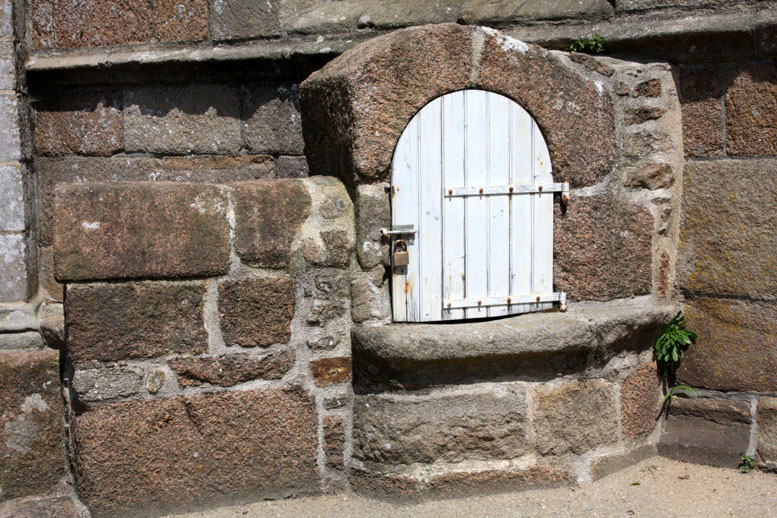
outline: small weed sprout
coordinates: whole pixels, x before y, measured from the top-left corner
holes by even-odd
[[[698,337],[697,333],[686,329],[686,321],[680,310],[672,319],[666,327],[662,335],[659,337],[654,346],[655,357],[658,364],[659,372],[662,377],[673,374],[683,357],[685,351]]]
[[[747,454],[742,454],[738,468],[741,473],[747,473],[754,469],[755,463],[753,457]]]
[[[604,38],[598,33],[593,35],[590,39],[584,38],[575,41],[570,44],[570,51],[593,54],[599,54],[604,52]]]

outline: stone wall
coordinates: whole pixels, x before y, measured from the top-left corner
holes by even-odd
[[[95,516],[156,513],[227,502],[315,493],[343,487],[349,440],[351,394],[350,327],[347,273],[353,256],[353,209],[343,186],[329,177],[310,179],[266,179],[204,184],[157,182],[59,184],[53,193],[55,277],[65,285],[70,452],[78,494]]]
[[[678,376],[680,380],[709,391],[710,404],[731,408],[732,412],[716,412],[710,419],[715,423],[742,423],[723,436],[725,447],[702,447],[703,441],[693,440],[689,432],[678,432],[678,439],[702,451],[706,461],[732,466],[743,453],[759,456],[764,466],[775,466],[773,442],[776,423],[770,410],[777,383],[774,373],[777,368],[777,331],[775,327],[777,284],[774,250],[777,245],[775,218],[777,135],[777,64],[770,60],[744,63],[711,63],[678,67],[678,75],[683,116],[683,132],[686,158],[677,286],[684,297],[689,326],[699,333],[698,343],[689,350]],[[679,458],[699,459],[698,454],[674,449]],[[730,418],[735,409],[744,417]],[[678,423],[692,418],[677,416]]]
[[[304,0],[264,3],[241,0],[100,1],[9,0],[0,3],[0,116],[0,385],[6,388],[0,499],[46,493],[41,509],[75,517],[83,508],[60,482],[73,474],[79,491],[96,516],[351,488],[369,493],[438,496],[583,481],[600,477],[656,451],[687,460],[732,466],[745,451],[758,456],[763,468],[776,468],[775,356],[773,172],[777,2],[770,0],[452,1]],[[513,332],[536,346],[526,348],[510,338],[478,347],[489,361],[465,356],[437,331],[414,329],[403,345],[428,337],[423,347],[403,348],[378,332],[390,322],[386,248],[378,236],[389,220],[385,159],[345,172],[335,160],[349,157],[348,147],[316,155],[313,148],[353,122],[347,118],[303,136],[302,126],[324,119],[299,113],[299,84],[349,48],[380,48],[380,37],[397,28],[447,22],[500,29],[477,36],[478,47],[441,45],[442,55],[462,56],[465,70],[425,67],[462,83],[502,92],[530,108],[549,138],[554,164],[573,184],[572,203],[556,220],[556,284],[570,292],[570,309],[548,345],[544,315],[526,315]],[[655,426],[655,375],[648,351],[656,330],[680,301],[700,339],[689,351],[678,378],[699,388],[700,399],[680,402]],[[593,33],[603,34],[609,59],[531,48],[531,61],[552,88],[534,99],[506,78],[522,70],[500,51],[505,36],[557,50]],[[616,430],[565,421],[567,397],[574,397]],[[401,93],[408,112],[426,103],[411,87]],[[397,65],[387,56],[361,79],[371,80]],[[159,487],[143,494],[144,469],[161,475]],[[61,423],[60,373],[64,376],[68,421]],[[380,118],[360,122],[401,132],[401,116],[388,128]],[[252,465],[239,477],[224,466],[240,462]],[[348,193],[336,180],[304,180],[311,173],[342,178]],[[484,408],[462,423],[455,409]],[[542,114],[541,100],[565,92]],[[402,58],[433,58],[428,52],[404,52]],[[191,474],[211,469],[217,484]],[[387,132],[378,149],[394,149]],[[300,461],[276,462],[280,451]],[[599,154],[581,159],[580,146]],[[222,423],[246,421],[239,431]],[[479,443],[474,425],[488,432]],[[459,446],[440,447],[439,436]]]

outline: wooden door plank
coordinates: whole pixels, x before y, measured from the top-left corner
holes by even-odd
[[[392,165],[392,190],[391,195],[392,217],[392,225],[411,224],[418,228],[417,194],[418,190],[418,139],[417,122],[414,117],[410,122],[402,134],[396,147]],[[413,266],[418,264],[417,250],[414,239],[407,239],[410,262],[408,266],[392,268],[392,308],[394,321],[399,322],[413,321],[414,310],[413,296],[416,292],[415,287],[417,275]],[[392,240],[392,249],[397,238],[395,236]]]
[[[453,299],[463,299],[465,295],[465,253],[466,235],[465,230],[464,197],[446,197],[443,191],[443,301]],[[464,159],[466,143],[465,136],[465,117],[464,91],[458,91],[443,97],[442,123],[443,161],[443,190],[451,186],[464,185]],[[454,309],[448,310],[443,307],[442,319],[447,320],[464,319],[464,309]]]
[[[534,207],[534,251],[533,286],[535,292],[544,293],[549,293],[553,291],[553,276],[552,272],[553,256],[553,193],[541,193],[532,196],[535,198]],[[532,125],[534,148],[534,182],[552,182],[551,164],[548,150],[543,137],[537,125],[534,121]],[[542,310],[552,307],[552,303],[541,303],[536,305],[536,310]]]
[[[437,98],[422,109],[418,115],[419,137],[418,141],[420,150],[419,159],[419,225],[416,244],[419,258],[418,296],[420,304],[418,317],[419,321],[439,321],[442,317],[442,158],[442,133],[441,116],[442,98]]]
[[[532,260],[533,256],[531,235],[533,214],[532,207],[534,195],[511,196],[510,230],[511,240],[510,295],[519,295],[532,292]],[[529,114],[517,104],[512,104],[510,108],[511,126],[511,136],[510,140],[511,150],[511,177],[510,182],[514,184],[526,184],[535,182],[532,170],[533,162],[533,121]],[[532,310],[532,304],[517,304],[510,307],[509,313],[514,314],[524,313]]]
[[[486,198],[470,197],[465,200],[465,225],[467,237],[465,267],[465,284],[466,298],[486,297],[487,293],[487,272],[489,243],[488,220],[488,202]],[[487,92],[478,90],[465,90],[466,116],[465,128],[466,136],[465,169],[465,186],[481,186],[487,184],[488,159],[488,125]],[[487,309],[471,308],[465,311],[466,318],[481,318],[487,316]]]
[[[487,199],[489,223],[488,225],[489,241],[487,293],[489,297],[507,297],[509,293],[510,261],[510,236],[509,201],[506,196],[492,196]],[[491,93],[488,97],[488,160],[487,185],[503,185],[510,182],[510,117],[509,108],[512,101],[503,96]],[[488,316],[500,316],[509,313],[506,305],[487,308]]]

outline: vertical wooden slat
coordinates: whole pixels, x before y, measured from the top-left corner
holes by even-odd
[[[465,298],[464,282],[465,274],[465,249],[466,237],[465,232],[464,199],[460,197],[446,197],[443,191],[443,300]],[[465,115],[464,92],[460,91],[442,97],[443,105],[443,189],[465,185],[464,174],[464,155],[466,146],[464,113]],[[443,309],[442,316],[444,320],[464,319],[464,309],[447,310]]]
[[[553,286],[552,272],[553,216],[553,193],[541,193],[534,196],[534,255],[533,282],[535,293],[547,293],[552,292]],[[548,151],[541,133],[536,123],[532,120],[532,127],[534,147],[534,179],[535,183],[552,182],[550,159]],[[546,309],[552,306],[552,303],[537,304],[536,310]]]
[[[465,199],[466,213],[466,232],[467,236],[466,255],[465,289],[467,298],[475,298],[484,297],[487,293],[488,235],[488,202],[486,197],[473,197]],[[479,187],[486,185],[489,158],[487,141],[488,117],[486,92],[477,90],[466,90],[465,94],[466,100],[466,134],[467,146],[465,160],[465,185]],[[478,318],[488,316],[485,308],[466,309],[466,318]]]
[[[418,128],[417,119],[413,118],[402,134],[397,145],[392,165],[392,225],[412,224],[418,228],[418,212],[417,208],[418,184]],[[415,239],[406,239],[410,258],[410,265],[405,267],[394,267],[392,273],[392,306],[394,321],[400,322],[413,321],[414,308],[413,297],[416,291],[418,256]],[[392,248],[396,239],[395,237],[392,241]]]
[[[512,261],[510,285],[510,295],[530,294],[532,277],[531,266],[531,249],[532,195],[513,195],[512,199],[511,222],[511,257]],[[533,182],[532,165],[533,161],[532,146],[532,128],[533,122],[527,111],[514,103],[511,107],[512,132],[511,139],[511,184],[529,184]],[[524,313],[531,310],[531,304],[517,304],[510,307],[510,314]]]
[[[420,257],[419,266],[420,309],[419,320],[424,321],[441,320],[442,304],[442,199],[441,167],[442,161],[442,137],[441,114],[442,99],[438,98],[430,103],[418,114],[419,122],[419,140],[420,152],[419,157],[420,175],[419,180],[420,190],[418,248]]]
[[[509,201],[507,195],[489,196],[489,223],[488,227],[489,237],[488,280],[488,296],[507,298],[509,292],[510,259],[509,238],[510,231],[509,210]],[[510,175],[510,105],[512,101],[501,95],[489,94],[488,115],[488,184],[493,185],[505,185],[509,183]],[[488,316],[499,316],[508,314],[508,306],[495,306],[488,308]]]

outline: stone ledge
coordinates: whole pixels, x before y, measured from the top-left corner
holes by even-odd
[[[676,311],[675,306],[655,304],[648,296],[600,303],[586,303],[570,304],[568,312],[554,312],[534,313],[482,322],[418,324],[400,324],[370,327],[355,327],[352,333],[355,354],[365,354],[379,358],[415,361],[431,361],[542,354],[584,349],[591,350],[615,346],[623,340],[662,325],[670,320]]]
[[[419,324],[402,324],[368,327],[355,327],[352,331],[353,357],[357,392],[366,392],[400,388],[405,389],[452,383],[462,383],[488,379],[543,379],[583,369],[591,352],[596,352],[597,359],[603,361],[623,350],[643,351],[650,347],[663,327],[678,310],[674,305],[658,305],[651,296],[600,303],[590,302],[571,304],[568,312],[536,313],[482,322]]]

